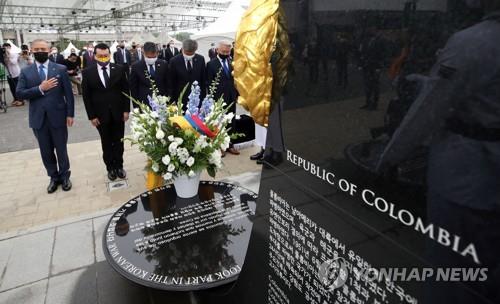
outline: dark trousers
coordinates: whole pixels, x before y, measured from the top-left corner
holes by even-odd
[[[309,67],[309,81],[314,83],[318,81],[319,75],[319,66],[318,68],[319,63],[318,60],[312,60],[310,59],[308,63]]]
[[[122,141],[124,134],[125,125],[123,121],[116,121],[111,117],[111,113],[109,113],[110,117],[107,123],[102,123],[97,127],[99,134],[101,138],[101,142],[103,153],[103,159],[105,164],[108,171],[116,169],[123,169],[123,162],[124,144]]]
[[[66,178],[69,178],[70,174],[70,165],[67,150],[68,130],[66,126],[59,128],[53,128],[48,120],[47,116],[45,116],[41,129],[33,129],[34,134],[38,142],[43,163],[47,171],[48,176],[55,181],[61,181]]]
[[[336,63],[337,67],[337,81],[339,86],[341,86],[346,87],[348,83],[348,61],[346,60],[340,59],[339,61],[338,59]]]
[[[13,96],[14,100],[18,100],[16,94],[16,89],[18,81],[18,77],[13,78],[9,77],[7,78],[8,80],[9,88],[10,88],[12,96]]]
[[[373,107],[377,107],[379,101],[380,89],[380,73],[375,69],[367,68],[363,68],[363,76],[365,89],[366,101],[366,105]]]

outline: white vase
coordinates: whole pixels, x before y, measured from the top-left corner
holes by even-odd
[[[184,174],[175,177],[173,182],[178,197],[183,198],[190,198],[196,196],[198,192],[199,185],[201,172],[196,172],[194,176],[190,177]]]

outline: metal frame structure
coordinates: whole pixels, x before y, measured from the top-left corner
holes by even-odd
[[[53,31],[62,34],[70,32],[87,32],[91,31],[102,32],[116,31],[125,32],[143,30],[159,31],[164,30],[173,31],[194,28],[201,28],[214,21],[230,4],[229,0],[225,2],[205,0],[160,0],[138,1],[128,0],[118,1],[121,7],[104,9],[94,3],[103,1],[95,0],[88,0],[78,1],[70,7],[37,6],[9,4],[17,1],[0,0],[0,28],[4,30]],[[197,8],[201,13],[196,14]]]

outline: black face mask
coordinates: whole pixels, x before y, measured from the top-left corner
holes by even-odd
[[[48,52],[34,52],[34,57],[36,61],[43,64],[44,63],[48,60],[48,56],[49,56]]]
[[[123,47],[125,46],[120,46],[121,49],[125,48]]]
[[[218,55],[221,59],[225,59],[229,58],[229,55],[218,54],[220,55]]]

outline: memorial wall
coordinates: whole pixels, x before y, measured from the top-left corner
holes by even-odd
[[[493,39],[479,30],[483,45],[470,34],[449,40],[455,33],[480,22],[484,15],[478,8],[463,1],[352,1],[281,1],[290,25],[288,29],[293,62],[290,66],[279,121],[271,121],[269,129],[281,129],[285,148],[283,163],[263,170],[256,214],[251,216],[253,228],[248,251],[239,279],[226,295],[212,297],[213,303],[489,303],[498,303],[500,249],[498,243],[500,217],[497,173],[484,165],[498,163],[497,140],[482,137],[472,130],[490,130],[495,124],[476,126],[476,122],[494,121],[498,116],[467,110],[472,99],[487,103],[487,97],[477,98],[477,92],[498,92],[489,76],[474,78],[462,76],[462,68],[470,68],[471,73],[481,73],[471,62],[479,61],[477,54],[492,52]],[[498,114],[498,105],[485,107]]]

